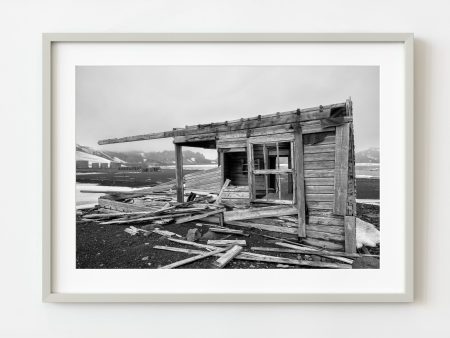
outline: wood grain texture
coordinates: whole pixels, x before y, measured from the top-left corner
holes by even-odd
[[[175,144],[175,153],[176,169],[177,201],[181,203],[184,202],[184,197],[183,176],[183,161],[182,150],[182,146]]]
[[[340,215],[346,215],[347,201],[348,177],[348,166],[349,144],[349,125],[347,122],[346,124],[336,127],[336,140],[335,163],[335,181],[334,185],[335,189],[335,194],[334,213]]]
[[[306,236],[306,208],[305,185],[304,155],[303,135],[301,126],[297,126],[295,129],[294,150],[293,148],[294,157],[295,181],[295,193],[296,201],[298,212],[298,236],[302,238]]]
[[[219,248],[217,250],[205,253],[202,253],[196,256],[192,257],[176,262],[170,264],[159,268],[160,269],[170,269],[178,267],[187,264],[191,263],[195,261],[209,257],[223,252],[227,250],[227,248]]]
[[[345,251],[348,253],[356,253],[356,217],[352,216],[345,216],[344,220],[345,226]]]
[[[278,206],[274,206],[272,207],[252,208],[248,209],[228,211],[224,213],[225,218],[225,222],[240,220],[252,219],[270,217],[274,217],[286,215],[293,215],[298,213],[297,209],[292,207]]]
[[[344,244],[334,243],[335,242],[325,241],[321,240],[312,238],[305,238],[307,239],[303,239],[303,243],[308,244],[314,246],[318,248],[323,248],[329,250],[344,251]]]
[[[297,235],[299,233],[298,232],[297,228],[293,228],[281,226],[277,226],[265,224],[251,222],[233,221],[227,221],[224,223],[231,225],[239,227],[247,228],[252,229],[258,229],[273,232],[291,234]]]
[[[221,257],[214,262],[212,263],[213,267],[218,268],[222,268],[226,266],[229,262],[243,251],[243,247],[238,245],[235,245],[221,256]]]
[[[305,153],[304,156],[304,160],[305,162],[318,161],[334,161],[335,159],[335,155],[334,151],[332,152],[312,153]]]

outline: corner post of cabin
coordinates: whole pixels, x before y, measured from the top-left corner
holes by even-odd
[[[306,212],[304,172],[304,159],[303,140],[303,136],[302,129],[300,123],[299,123],[294,126],[294,143],[295,169],[294,167],[296,177],[295,181],[296,185],[296,197],[298,212],[298,237],[302,238],[306,237]]]
[[[184,196],[183,175],[183,163],[182,146],[179,144],[175,143],[175,151],[176,173],[176,178],[177,198],[177,202],[181,202],[180,203],[184,202]]]
[[[352,120],[348,122],[336,127],[335,156],[335,183],[334,214],[344,216],[344,226],[345,248],[345,252],[352,253],[356,253],[356,206],[349,209],[349,203],[353,203],[356,193],[356,186],[352,186],[352,180],[354,180],[355,173],[353,131],[353,127]],[[346,102],[346,111],[345,115],[352,118],[352,102],[350,98]],[[349,182],[352,189],[349,190]],[[349,194],[353,194],[351,199]]]

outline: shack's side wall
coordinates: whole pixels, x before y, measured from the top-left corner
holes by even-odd
[[[305,186],[307,214],[305,243],[319,246],[334,250],[344,250],[344,243],[345,239],[344,232],[344,215],[333,215],[334,201],[334,197],[336,134],[334,127],[332,131],[303,135],[304,151],[304,166]]]

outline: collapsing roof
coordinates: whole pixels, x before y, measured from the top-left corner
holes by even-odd
[[[224,201],[228,200],[229,205],[245,204],[249,206],[267,206],[280,204],[285,207],[295,208],[298,219],[296,234],[306,243],[334,250],[344,250],[351,253],[356,251],[355,217],[356,213],[356,193],[352,101],[348,100],[343,103],[246,118],[230,121],[194,125],[168,131],[98,141],[100,145],[173,137],[176,153],[176,184],[178,203],[185,203],[185,191],[201,191],[218,193],[224,183],[228,182],[231,187],[225,194]],[[219,157],[219,172],[200,175],[193,182],[187,182],[183,175],[182,146],[209,148],[217,149]]]

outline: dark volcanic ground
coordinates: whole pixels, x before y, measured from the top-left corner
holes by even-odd
[[[131,236],[123,230],[129,226],[123,225],[101,225],[97,222],[91,221],[82,221],[78,217],[76,233],[76,267],[83,269],[125,269],[156,268],[190,257],[191,255],[163,250],[153,249],[154,245],[180,247],[188,249],[196,249],[193,247],[171,242],[166,238],[154,233],[148,236],[140,235]],[[248,247],[256,246],[269,247],[277,247],[272,240],[260,235],[267,234],[280,238],[280,234],[266,232],[254,229],[245,231],[251,236],[247,237],[234,235],[229,237],[224,234],[216,234],[216,238],[209,239],[245,239]],[[358,204],[358,214],[360,218],[374,224],[379,230],[379,206]],[[257,268],[261,269],[278,268],[276,263],[257,262],[240,260],[234,260],[225,267],[231,269],[252,269]],[[163,230],[168,230],[184,236],[190,228],[195,228],[196,222],[178,225],[174,224],[164,226]],[[194,269],[211,268],[211,263],[217,258],[210,257],[179,267]],[[264,254],[289,258],[297,258],[298,254],[267,252],[258,252]],[[202,227],[198,227],[203,234],[208,231],[208,225],[204,223]],[[379,254],[379,247],[369,249],[371,254]],[[306,268],[297,266],[280,266],[284,268]],[[198,241],[206,244],[206,239]],[[145,225],[141,224],[136,228]],[[298,257],[303,259],[306,257]]]

